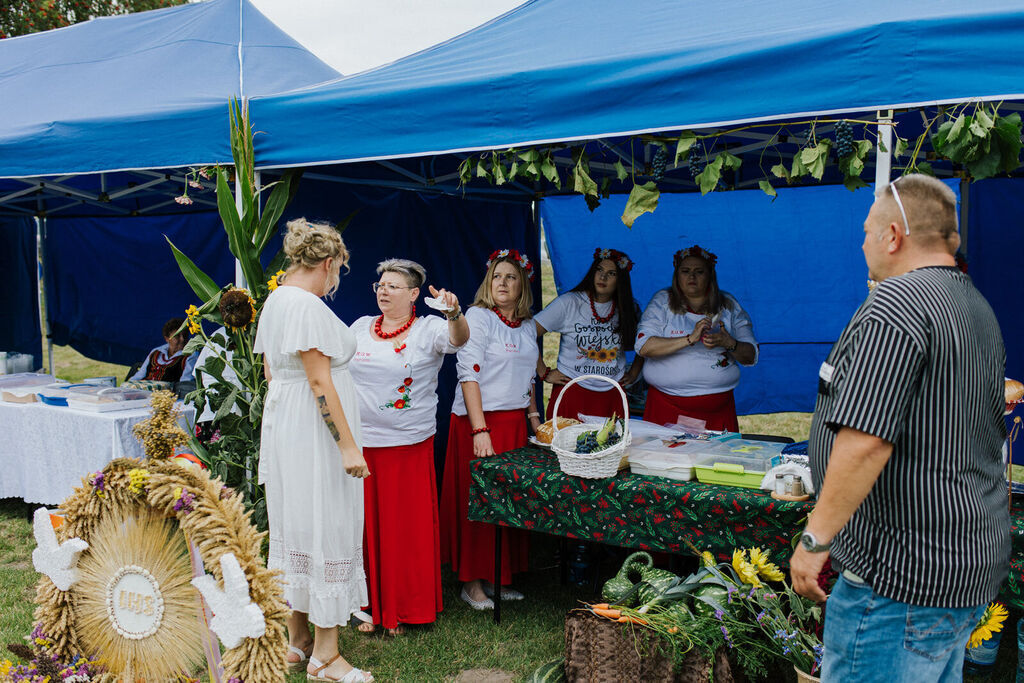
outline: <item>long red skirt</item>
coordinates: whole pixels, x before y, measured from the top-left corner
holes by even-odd
[[[523,531],[467,520],[470,480],[470,462],[474,459],[472,429],[468,416],[459,416],[451,414],[441,500],[441,562],[449,562],[462,583],[479,579],[493,581],[495,576],[494,557],[495,530],[499,529],[503,536],[501,578],[501,585],[510,585],[512,573],[524,571],[528,568],[528,534]],[[494,451],[498,453],[525,446],[528,441],[524,410],[485,412],[486,423],[489,428]]]
[[[364,561],[369,590],[370,606],[374,623],[387,628],[395,628],[399,623],[414,624],[433,623],[442,608],[438,510],[434,461],[433,437],[414,445],[376,448],[364,447],[363,452],[371,474],[364,482]]]
[[[705,420],[707,430],[726,430],[737,433],[739,429],[733,391],[690,397],[675,396],[659,391],[651,385],[648,390],[643,420],[659,424],[675,423],[679,415]]]
[[[614,413],[619,417],[623,417],[623,408],[621,395],[613,388],[607,391],[593,391],[576,384],[568,388],[559,407],[559,416],[576,419],[579,413],[592,416],[609,417]],[[547,405],[546,416],[548,420],[552,419],[556,399],[563,390],[563,385],[554,385]]]

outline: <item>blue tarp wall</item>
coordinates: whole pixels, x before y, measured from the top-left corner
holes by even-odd
[[[673,252],[696,242],[718,255],[719,286],[735,295],[750,314],[761,346],[759,364],[745,369],[736,396],[740,414],[813,410],[818,366],[866,293],[867,272],[860,246],[863,239],[863,222],[874,196],[870,190],[851,192],[839,186],[780,189],[774,203],[758,191],[662,196],[656,213],[641,216],[630,231],[619,219],[626,197],[611,197],[591,214],[581,197],[548,198],[541,205],[541,215],[560,293],[574,286],[584,274],[596,245],[624,250],[636,261],[632,276],[635,298],[644,308],[654,292],[670,284]],[[1007,377],[1024,378],[1024,324],[1017,295],[1020,263],[1024,262],[1024,197],[1017,179],[989,179],[969,185],[967,250],[970,274],[997,314],[1007,349]],[[951,188],[959,194],[959,181],[947,181]]]
[[[36,232],[34,220],[29,218],[0,221],[0,273],[4,274],[5,285],[0,288],[0,350],[32,354],[34,358],[33,369],[38,368],[42,361],[40,321],[37,284],[38,280],[38,270],[36,254]]]

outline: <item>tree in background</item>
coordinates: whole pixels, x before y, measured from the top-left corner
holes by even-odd
[[[1,0],[0,5],[0,39],[63,27],[97,17],[132,13],[184,4],[188,0]]]

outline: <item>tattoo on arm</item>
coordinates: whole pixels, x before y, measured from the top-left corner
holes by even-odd
[[[340,442],[340,434],[331,416],[329,408],[327,404],[326,397],[322,395],[317,395],[317,401],[321,415],[332,436],[336,442]]]

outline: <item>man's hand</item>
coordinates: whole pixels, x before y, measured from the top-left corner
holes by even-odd
[[[817,553],[811,553],[798,545],[791,558],[790,565],[791,580],[794,589],[797,593],[818,603],[824,602],[828,597],[818,584],[818,578],[829,555],[828,551]]]

